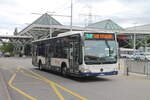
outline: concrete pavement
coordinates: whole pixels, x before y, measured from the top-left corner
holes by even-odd
[[[12,100],[150,100],[150,81],[132,76],[102,76],[95,78],[88,78],[84,79],[72,77],[65,78],[56,73],[52,73],[48,71],[41,71],[36,68],[36,67],[32,66],[30,58],[0,58],[0,66],[4,68],[0,69],[4,76],[6,80],[5,84],[9,84],[9,91]],[[4,95],[2,99],[7,100],[6,96]],[[2,83],[0,80],[0,84]],[[3,89],[3,85],[2,87],[1,88]]]
[[[2,73],[0,69],[0,100],[12,100],[9,92],[8,85],[5,79],[4,78],[3,74]]]

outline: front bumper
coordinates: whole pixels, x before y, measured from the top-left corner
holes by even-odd
[[[110,75],[117,75],[118,73],[118,71],[112,71],[110,72],[105,72],[93,73],[87,72],[89,73],[80,73],[80,76],[84,76],[82,77],[87,76],[97,76]]]

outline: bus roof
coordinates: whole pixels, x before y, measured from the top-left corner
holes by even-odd
[[[57,38],[58,37],[61,37],[71,35],[77,34],[81,34],[85,31],[69,31],[64,33],[58,34]]]
[[[108,32],[96,31],[69,31],[64,33],[58,34],[57,38],[58,37],[59,37],[71,35],[76,34],[89,33],[107,33],[105,34],[110,33],[115,33],[113,32]]]
[[[115,32],[108,32],[94,31],[70,31],[68,32],[63,33],[57,35],[59,36],[54,37],[41,39],[33,41],[32,40],[33,43],[36,42],[47,40],[56,38],[61,37],[67,36],[75,34],[79,34],[82,35],[84,33],[104,33],[109,34],[109,33],[113,34]]]

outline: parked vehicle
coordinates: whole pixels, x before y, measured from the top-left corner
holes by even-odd
[[[133,54],[132,56],[131,54],[131,59],[136,60],[140,60],[140,55],[138,54]]]
[[[150,53],[145,53],[141,52],[143,53],[137,53],[132,55],[131,58],[131,59],[138,60],[150,60]]]
[[[144,56],[144,60],[150,60],[150,53],[145,53]]]
[[[2,55],[5,57],[10,57],[12,55],[8,52],[7,52]]]

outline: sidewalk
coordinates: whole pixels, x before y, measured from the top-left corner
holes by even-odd
[[[136,79],[145,80],[150,82],[150,75],[148,76],[144,74],[134,73],[129,72],[128,75],[128,76],[125,74],[120,74],[120,76],[127,77],[127,78]]]
[[[150,79],[150,75],[142,74],[137,73],[133,73],[129,72],[129,76],[133,75],[131,76],[137,76],[138,77]]]

